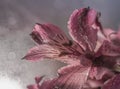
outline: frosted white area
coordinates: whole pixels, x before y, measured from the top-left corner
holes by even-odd
[[[15,80],[10,78],[7,76],[0,76],[0,89],[23,89],[23,88],[19,80]]]

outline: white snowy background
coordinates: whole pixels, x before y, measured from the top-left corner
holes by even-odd
[[[37,76],[41,75],[45,75],[50,78],[56,76],[56,70],[65,64],[55,61],[44,61],[32,62],[24,60],[21,60],[21,59],[31,47],[35,46],[35,44],[31,39],[29,35],[36,22],[38,22],[42,23],[47,22],[52,23],[62,28],[66,33],[68,36],[67,22],[70,15],[73,11],[75,9],[83,7],[86,7],[91,6],[89,7],[94,8],[98,11],[102,13],[101,20],[102,23],[105,28],[109,27],[115,29],[116,31],[120,24],[120,1],[118,0],[0,0],[0,89],[26,89],[26,85],[33,83],[34,83],[34,78],[37,74]]]

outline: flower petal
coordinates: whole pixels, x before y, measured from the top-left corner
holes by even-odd
[[[97,53],[96,54],[96,55],[100,55],[111,56],[120,56],[120,47],[117,46],[106,40],[105,40],[102,45],[99,49]]]
[[[88,50],[93,51],[95,49],[96,45],[97,37],[97,33],[98,29],[102,29],[101,28],[100,22],[98,25],[98,14],[95,10],[87,8],[81,8],[83,9],[75,10],[70,17],[68,24],[69,32],[71,36],[73,39],[74,40],[80,45],[85,49],[83,50]]]
[[[113,37],[111,36],[115,34],[113,33],[117,33],[113,30],[108,28],[103,30],[105,31],[104,32],[107,38],[110,39],[114,39],[115,37],[114,35]]]
[[[114,32],[114,34],[112,36],[111,40],[115,45],[120,47],[120,30],[119,28],[118,32]]]
[[[35,30],[33,30],[31,34],[30,34],[32,38],[36,43],[41,44],[43,43],[43,40],[39,33]]]
[[[43,82],[42,84],[40,79],[40,83],[36,82],[38,84],[35,84],[31,86],[30,85],[28,89],[81,89],[83,88],[85,83],[86,83],[87,79],[91,66],[84,67],[79,65],[69,65],[68,67],[67,65],[65,69],[65,67],[60,70],[59,73],[59,77],[55,78],[51,80],[47,80],[43,81]]]
[[[60,76],[63,75],[67,74],[72,71],[76,68],[76,66],[83,68],[86,67],[90,67],[91,68],[92,63],[90,63],[89,60],[84,60],[89,63],[83,64],[85,65],[76,64],[68,65],[63,67],[59,69],[58,68],[58,73]]]
[[[105,29],[104,31],[109,40],[115,45],[118,46],[120,46],[120,30],[116,31],[115,31],[111,29]]]
[[[42,45],[41,45],[34,47],[30,49],[25,57],[23,57],[23,59],[32,60],[36,60],[44,58],[54,58],[59,57],[57,56],[61,53],[59,51],[48,45],[44,44]]]
[[[65,32],[61,32],[63,31],[58,27],[52,24],[41,24],[37,23],[34,28],[32,34],[33,32],[32,36],[34,36],[35,34],[36,38],[35,40],[39,39],[40,40],[44,43],[56,44],[61,45],[59,44],[63,45],[66,44],[71,45],[70,41],[69,40],[64,33]]]
[[[88,79],[87,83],[86,83],[88,88],[87,89],[97,89],[103,85],[103,82],[102,81],[99,81],[94,79]],[[86,89],[86,88],[85,88]]]
[[[90,74],[89,75],[91,79],[93,79],[100,80],[104,82],[110,78],[114,76],[114,74],[110,69],[103,67],[92,67],[90,71]]]
[[[118,75],[117,75],[105,83],[103,87],[101,88],[104,89],[120,89],[120,74]]]
[[[57,81],[56,83],[56,87],[63,89],[82,89],[83,86],[87,80],[88,75],[90,68],[91,67],[80,67],[79,65],[77,66],[70,67],[66,69],[67,71],[67,72],[60,76]]]
[[[61,29],[51,24],[36,24],[34,28],[32,33],[31,34],[32,38],[39,44],[46,44],[50,45],[59,50],[64,52],[65,53],[72,53],[70,52],[74,53],[78,52],[79,53],[83,53],[83,49],[79,46],[78,45],[78,44],[68,39],[64,33],[63,33]],[[75,47],[78,49],[73,48]]]
[[[39,84],[44,77],[45,76],[38,76],[34,78],[36,79],[35,80],[36,84]]]
[[[44,81],[40,86],[40,88],[38,89],[58,89],[54,87],[56,80],[57,82],[56,77],[55,79],[49,80]]]
[[[45,44],[41,44],[41,45],[36,46],[30,49],[26,55],[26,56],[23,57],[23,59],[31,60],[35,60],[33,61],[40,59],[41,60],[45,58],[56,60],[69,64],[80,64],[80,63],[81,59],[80,61],[81,56],[80,55],[82,54],[78,53],[76,52],[78,51],[73,51],[72,53],[68,53],[68,51],[64,50],[65,51],[61,51],[57,49],[53,46]],[[83,61],[85,61],[84,59]]]
[[[40,85],[40,89],[82,89],[82,88],[84,84],[87,80],[87,78],[89,71],[90,68],[88,67],[81,67],[78,65],[76,66],[72,66],[67,69],[67,73],[64,74],[59,76],[59,77],[52,80],[48,80],[44,82]]]
[[[116,64],[117,66],[117,60],[120,58],[117,56],[104,56],[104,55],[98,60],[101,61],[101,65],[110,69],[113,69]]]
[[[32,85],[28,85],[27,88],[28,89],[39,89],[38,85],[36,84]]]

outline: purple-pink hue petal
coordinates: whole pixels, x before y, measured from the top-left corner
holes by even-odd
[[[120,74],[118,75],[117,75],[105,83],[103,87],[101,88],[104,89],[120,89]]]
[[[95,10],[88,8],[81,8],[83,9],[75,10],[70,17],[68,24],[69,32],[71,36],[73,39],[74,40],[85,49],[83,50],[87,50],[94,51],[94,50],[96,46],[97,37],[97,33],[99,26],[96,25],[96,22],[98,18],[97,13]],[[90,18],[91,17],[93,18]]]
[[[28,85],[27,88],[28,89],[39,89],[38,85],[36,84],[32,85]]]
[[[43,44],[44,43],[57,44],[59,45],[62,44],[69,44],[69,40],[59,27],[56,26],[52,24],[41,24],[37,23],[34,28],[33,30],[33,34],[35,31],[38,35],[37,34],[38,38],[42,39]]]
[[[28,60],[32,60],[45,59],[45,58],[57,60],[68,64],[69,65],[63,67],[58,70],[58,77],[52,79],[41,81],[43,80],[43,76],[39,77],[35,77],[35,83],[37,84],[31,85],[30,85],[26,88],[31,89],[100,89],[120,89],[120,30],[117,32],[110,29],[108,29],[104,31],[103,30],[102,26],[99,20],[100,13],[97,12],[93,9],[87,8],[83,8],[74,11],[71,16],[68,23],[69,32],[73,40],[69,40],[59,27],[56,26],[52,24],[41,24],[37,23],[34,28],[31,34],[31,35],[33,39],[38,44],[37,46],[30,49],[27,54],[24,58]]]
[[[120,56],[120,47],[117,46],[106,40],[105,40],[102,45],[99,49],[96,55],[100,55],[109,56]]]
[[[27,54],[23,59],[32,60],[36,60],[46,58],[55,58],[59,56],[60,52],[52,47],[48,45],[44,44],[42,45],[41,45],[34,47],[29,50]]]

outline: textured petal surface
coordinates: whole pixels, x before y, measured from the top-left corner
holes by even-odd
[[[82,62],[79,64],[74,64],[65,66],[59,69],[58,68],[58,73],[59,75],[63,75],[68,73],[76,69],[77,67],[76,66],[83,68],[81,67],[85,68],[83,67],[89,68],[87,67],[91,68],[92,63],[90,63],[92,62],[87,59],[83,59],[84,60],[80,60],[85,62],[84,63]],[[81,58],[82,58],[82,57],[81,56]]]
[[[34,35],[36,35],[36,39],[34,40],[40,39],[43,43],[56,44],[60,45],[61,44],[66,44],[70,45],[70,44],[69,40],[59,27],[56,26],[52,24],[41,24],[37,23],[34,28],[32,33],[34,34],[30,34],[33,36],[34,39]]]
[[[104,82],[113,76],[114,76],[114,74],[110,69],[103,67],[92,67],[90,71],[90,74],[89,75],[91,79],[94,79],[104,81]]]
[[[104,32],[106,36],[108,39],[112,39],[116,37],[114,35],[115,31],[114,30],[107,28],[108,29],[104,29]],[[113,34],[113,38],[112,36]]]
[[[23,59],[32,60],[36,60],[44,58],[54,58],[59,57],[57,56],[61,53],[59,51],[48,45],[44,44],[42,45],[41,45],[34,47],[29,50],[27,54]]]
[[[120,47],[116,46],[110,42],[106,40],[105,40],[102,45],[98,51],[96,55],[100,55],[111,56],[120,56]]]
[[[111,79],[107,82],[105,84],[102,88],[103,89],[120,89],[120,74],[118,75],[117,75]]]
[[[69,32],[73,39],[74,40],[80,44],[78,45],[81,45],[85,50],[88,49],[91,51],[93,51],[94,50],[96,46],[97,37],[97,33],[98,27],[100,30],[100,26],[98,26],[98,14],[95,10],[87,8],[81,8],[83,9],[76,10],[73,12],[69,20],[68,24]]]
[[[87,80],[87,78],[89,71],[90,68],[88,67],[84,68],[86,67],[80,67],[79,65],[77,66],[72,66],[68,68],[67,66],[67,69],[64,69],[68,72],[61,73],[64,75],[61,75],[57,78],[50,81],[48,82],[50,83],[45,84],[44,87],[47,87],[45,88],[39,88],[42,89],[82,89],[82,88],[84,84]],[[42,87],[44,83],[43,81],[43,84],[41,85]],[[62,70],[61,72],[63,72]]]
[[[57,87],[61,89],[82,89],[82,88],[84,84],[87,80],[88,75],[89,73],[90,67],[80,67],[79,65],[77,66],[72,66],[68,68],[69,67],[63,69],[67,71],[66,74],[64,70],[64,74],[62,70],[62,73],[63,75],[59,77],[57,81],[56,86]]]
[[[77,62],[79,63],[80,60],[75,60],[72,58],[79,56],[84,53],[83,50],[76,42],[72,41],[69,40],[62,31],[61,29],[51,24],[36,24],[31,34],[32,37],[39,45],[29,50],[29,51],[25,57],[23,58],[30,60],[34,60],[46,58],[55,59],[59,60],[66,63],[73,63],[73,64]]]
[[[75,51],[71,50],[72,53],[68,53],[68,51],[61,51],[55,48],[54,47],[54,46],[49,45],[45,44],[41,44],[41,45],[36,46],[30,49],[26,55],[26,56],[23,57],[23,59],[32,60],[34,61],[40,59],[41,60],[46,58],[56,60],[69,64],[80,64],[80,63],[82,60],[79,59],[82,58],[83,58],[80,53],[74,50]],[[83,62],[84,61],[86,60],[83,60]]]
[[[105,29],[104,31],[106,35],[108,38],[108,40],[109,38],[111,42],[117,46],[120,46],[120,30],[116,31],[115,31],[111,29]]]

